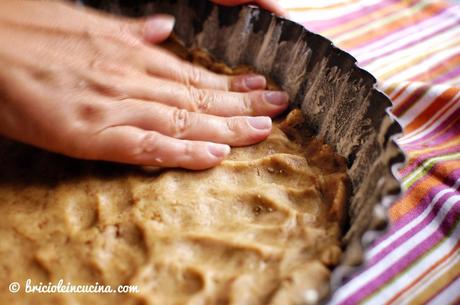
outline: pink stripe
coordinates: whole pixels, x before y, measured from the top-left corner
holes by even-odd
[[[433,79],[432,83],[437,84],[448,82],[450,80],[458,77],[459,75],[460,77],[460,66],[458,66],[458,67],[440,76],[434,80]],[[456,56],[460,55],[458,54],[454,55]],[[447,59],[446,61],[448,61]]]
[[[403,273],[406,269],[414,263],[428,251],[438,244],[442,239],[446,238],[457,225],[460,214],[460,202],[457,202],[448,213],[438,229],[430,236],[422,242],[414,249],[404,256],[401,256],[399,261],[388,267],[384,273],[368,283],[361,289],[342,302],[342,304],[356,304],[361,300],[374,293],[377,289],[381,289],[390,280],[399,273]],[[458,241],[459,236],[451,236],[448,237],[454,242]],[[359,280],[358,276],[355,280]],[[437,214],[438,210],[435,211]]]

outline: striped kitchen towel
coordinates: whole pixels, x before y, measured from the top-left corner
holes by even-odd
[[[330,304],[460,304],[460,76],[460,5],[443,1],[399,0],[325,0],[321,1],[295,0],[280,0],[282,5],[288,9],[293,20],[301,23],[310,30],[322,34],[356,57],[359,65],[372,73],[379,81],[379,85],[391,98],[394,104],[393,111],[404,129],[404,136],[398,141],[410,159],[400,173],[405,193],[390,209],[391,226],[389,232],[377,241],[366,255],[368,261],[364,269],[355,276],[334,294]]]

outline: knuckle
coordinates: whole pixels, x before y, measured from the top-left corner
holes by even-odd
[[[253,100],[251,95],[249,94],[243,94],[242,97],[242,113],[249,114],[254,114],[253,104],[252,100]]]
[[[84,101],[79,103],[76,107],[76,115],[77,117],[76,122],[82,122],[78,125],[88,124],[91,125],[96,124],[102,122],[105,118],[105,111],[103,107],[98,103]]]
[[[179,139],[184,138],[187,134],[189,129],[192,125],[192,117],[188,111],[184,109],[181,109],[177,108],[173,110],[172,119],[172,123],[173,129],[172,136]]]
[[[226,126],[227,128],[232,134],[237,135],[240,133],[241,129],[241,121],[239,118],[235,117],[231,118],[226,119]]]
[[[138,21],[126,21],[120,23],[119,28],[117,35],[117,38],[124,44],[131,48],[133,48],[138,49],[142,47],[142,39],[140,39],[142,32],[140,25]]]
[[[151,155],[157,155],[160,147],[158,134],[154,132],[149,132],[143,136],[140,140],[139,146],[134,148],[133,153],[132,153],[134,158],[138,158],[146,154]]]
[[[176,158],[175,166],[182,167],[186,167],[190,165],[191,160],[195,159],[196,149],[191,141],[183,141],[183,151],[180,157]]]
[[[204,73],[202,69],[192,66],[187,66],[190,68],[186,69],[186,73],[185,77],[186,77],[185,81],[187,85],[193,86],[197,86],[198,85],[203,81],[204,77]]]
[[[209,108],[210,104],[212,104],[215,100],[215,96],[209,92],[204,90],[193,88],[195,87],[189,87],[189,93],[192,106],[191,107],[191,111],[198,112],[206,112]]]

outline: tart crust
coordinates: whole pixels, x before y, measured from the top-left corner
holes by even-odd
[[[3,174],[0,183],[0,271],[0,298],[10,304],[42,304],[79,302],[83,304],[213,304],[263,305],[314,304],[328,294],[330,269],[338,263],[341,255],[341,232],[349,189],[345,159],[336,154],[331,147],[306,132],[301,111],[296,109],[275,124],[272,134],[262,143],[246,147],[233,148],[230,157],[214,169],[196,172],[177,169],[141,171],[137,168],[94,162],[73,160],[5,141],[0,144]],[[61,279],[72,284],[137,285],[141,292],[128,294],[27,294],[22,291],[14,295],[7,291],[8,284],[13,282],[25,283],[28,278],[34,283],[56,283]],[[230,68],[214,60],[200,49],[189,53],[176,51],[214,71],[230,74],[250,71],[247,67]],[[35,162],[24,170],[24,161]]]

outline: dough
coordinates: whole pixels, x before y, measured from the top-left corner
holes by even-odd
[[[275,127],[267,141],[248,147],[233,148],[230,157],[218,167],[203,171],[191,171],[176,169],[150,171],[131,166],[71,159],[5,140],[0,142],[0,216],[0,298],[3,304],[109,304],[202,305],[314,304],[328,293],[330,269],[339,262],[341,231],[349,187],[345,160],[334,153],[331,147],[308,134],[303,126],[301,111],[295,110]],[[26,294],[23,289],[15,294],[8,292],[10,282],[19,282],[22,287],[28,278],[35,284],[57,283],[61,279],[72,284],[137,285],[141,292],[125,294]]]

